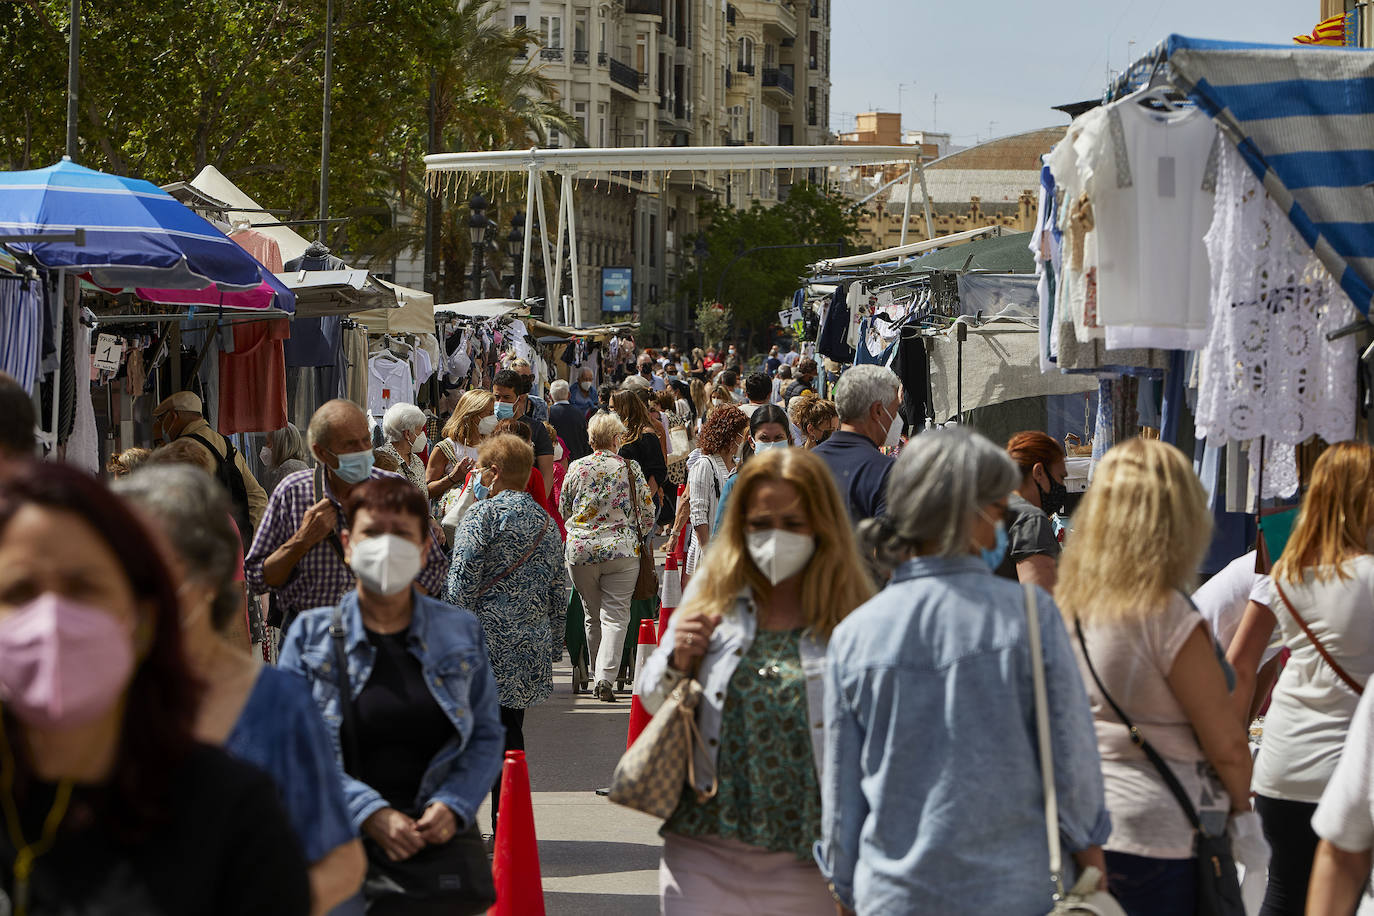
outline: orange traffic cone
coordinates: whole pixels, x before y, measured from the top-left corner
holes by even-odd
[[[641,703],[638,691],[638,675],[647,663],[656,645],[654,622],[646,617],[640,622],[635,670],[636,674],[635,685],[632,695],[629,725],[627,736],[627,749],[631,746],[652,718]]]
[[[666,558],[660,596],[660,606],[658,624],[657,641],[661,642],[670,617],[672,613],[680,603],[682,594],[681,579],[676,553],[670,552]]]
[[[488,916],[544,916],[545,911],[528,769],[524,750],[507,750],[502,777],[492,874],[498,900],[488,912]]]

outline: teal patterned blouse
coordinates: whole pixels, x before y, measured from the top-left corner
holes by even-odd
[[[761,630],[733,673],[723,711],[717,768],[719,789],[715,797],[699,804],[693,790],[686,789],[676,810],[660,831],[691,836],[725,836],[771,851],[794,853],[799,859],[812,860],[812,846],[820,834],[821,800],[808,721],[807,698],[799,647],[802,629],[782,631]]]

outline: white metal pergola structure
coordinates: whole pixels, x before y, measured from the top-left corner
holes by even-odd
[[[569,265],[574,279],[579,275],[576,217],[573,195],[574,179],[604,177],[623,172],[647,172],[668,175],[674,172],[727,172],[790,169],[837,168],[902,164],[907,165],[907,189],[900,240],[905,245],[912,202],[913,179],[920,181],[924,192],[925,178],[919,146],[755,146],[747,147],[672,147],[518,150],[436,154],[425,156],[426,180],[431,193],[440,193],[457,173],[527,173],[526,226],[532,228],[536,214],[541,228],[548,225],[541,177],[545,172],[562,178],[556,237],[551,243],[546,230],[540,234],[545,273],[551,280],[548,300],[561,303],[564,237],[571,238]],[[531,245],[524,245],[521,270],[521,299],[529,297]],[[581,283],[572,282],[574,326],[581,327]],[[928,194],[923,194],[927,237],[935,236]]]

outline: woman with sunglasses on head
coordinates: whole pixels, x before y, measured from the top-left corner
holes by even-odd
[[[749,435],[745,443],[739,469],[728,479],[723,487],[712,525],[713,534],[719,527],[724,517],[728,501],[743,468],[752,456],[773,450],[787,448],[793,445],[789,422],[784,411],[776,405],[768,404],[756,409],[749,418]]]
[[[656,710],[685,676],[695,677],[705,689],[695,716],[705,747],[696,749],[695,785],[684,789],[678,807],[664,825],[659,890],[663,914],[773,915],[834,914],[834,903],[811,855],[821,824],[822,695],[819,681],[827,641],[838,622],[872,594],[848,524],[836,524],[846,513],[827,467],[818,459],[798,449],[778,449],[754,456],[741,473],[723,523],[657,649],[638,676],[638,692],[650,713]]]

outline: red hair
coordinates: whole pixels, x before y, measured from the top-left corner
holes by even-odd
[[[1037,431],[1023,431],[1012,436],[1006,447],[1007,452],[1020,469],[1023,480],[1031,475],[1036,464],[1044,465],[1047,473],[1054,464],[1065,459],[1066,455],[1064,448],[1058,441],[1043,432]]]

